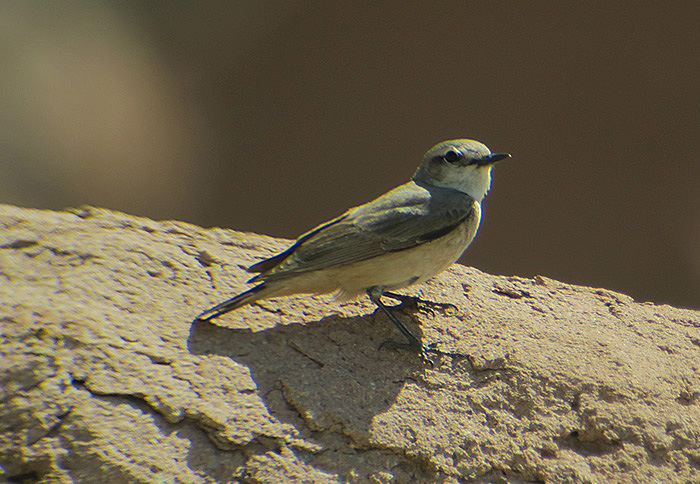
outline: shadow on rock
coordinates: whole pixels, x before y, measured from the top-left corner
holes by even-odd
[[[316,322],[287,324],[256,332],[246,329],[232,329],[205,322],[193,322],[187,347],[192,354],[224,356],[248,367],[257,386],[257,393],[264,402],[271,416],[296,428],[298,438],[310,441],[324,451],[320,462],[313,453],[298,453],[307,463],[322,467],[333,473],[344,475],[352,469],[352,460],[338,459],[338,455],[352,455],[359,448],[368,449],[372,448],[371,431],[374,417],[383,413],[394,404],[406,382],[415,379],[411,376],[425,369],[416,351],[378,348],[383,341],[401,337],[383,315],[377,314],[348,318],[333,315]],[[417,334],[415,324],[410,324],[411,331]]]

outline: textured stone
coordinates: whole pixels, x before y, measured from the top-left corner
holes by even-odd
[[[607,290],[569,285],[546,278],[495,277],[458,264],[425,285],[406,291],[426,299],[455,304],[455,308],[404,304],[396,312],[426,343],[441,341],[442,349],[455,355],[438,357],[433,368],[422,363],[415,353],[378,348],[382,341],[400,338],[393,326],[364,299],[339,306],[330,296],[300,296],[264,301],[208,323],[191,323],[198,312],[246,288],[246,266],[287,246],[289,241],[219,229],[205,229],[179,222],[159,222],[87,206],[69,213],[0,207],[0,477],[14,482],[198,482],[519,483],[700,482],[700,313],[640,302]]]

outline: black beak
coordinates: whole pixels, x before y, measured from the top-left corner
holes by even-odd
[[[478,166],[484,166],[493,164],[501,160],[512,157],[511,155],[506,153],[495,153],[497,154],[492,154],[485,156],[478,160],[475,161]]]

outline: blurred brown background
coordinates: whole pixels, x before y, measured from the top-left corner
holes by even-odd
[[[616,289],[637,298],[700,309],[700,2],[341,2],[259,0],[227,2],[2,2],[0,10],[0,202],[50,209],[92,204],[159,219],[169,218],[293,238],[316,224],[408,180],[425,150],[441,140],[465,136],[483,141],[495,151],[510,151],[514,159],[498,166],[480,234],[462,262],[491,273],[529,276],[540,274],[570,282]]]

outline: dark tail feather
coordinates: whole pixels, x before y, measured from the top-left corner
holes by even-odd
[[[205,311],[195,318],[195,321],[208,321],[229,312],[237,309],[253,302],[259,299],[266,297],[264,293],[267,288],[264,282],[236,296]]]

